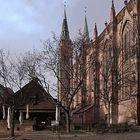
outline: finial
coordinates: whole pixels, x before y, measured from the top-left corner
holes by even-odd
[[[89,40],[89,34],[87,21],[86,15],[87,9],[87,7],[85,7],[85,22],[84,29],[83,36],[85,40]]]
[[[66,7],[66,2],[67,4],[66,0],[64,2],[64,10]]]
[[[66,2],[67,4],[66,0],[64,2],[64,18],[66,19],[67,18],[66,15]]]
[[[112,0],[112,4],[111,8],[110,19],[111,23],[114,19],[116,14],[115,9],[114,0]]]
[[[108,24],[106,20],[105,23],[106,28]]]
[[[97,30],[97,26],[95,21],[95,30]]]
[[[114,0],[112,0],[112,9],[115,9],[114,2]]]
[[[66,0],[64,2],[64,15],[62,27],[61,38],[61,39],[65,39],[68,40],[69,38],[69,33],[67,20],[66,9]]]
[[[128,1],[126,0],[124,0],[124,4],[127,5]]]
[[[98,35],[97,26],[95,22],[94,33],[94,39],[97,40]]]
[[[87,12],[87,7],[85,5],[85,16]]]

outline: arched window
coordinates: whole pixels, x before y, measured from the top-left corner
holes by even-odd
[[[129,21],[127,21],[125,25],[123,30],[123,34],[122,39],[123,39],[122,52],[122,69],[123,67],[122,74],[122,78],[123,76],[122,83],[122,99],[129,99],[133,89],[132,78],[132,72],[134,69],[133,64],[134,66],[134,60],[135,62],[134,58],[135,52],[136,54],[135,47],[133,45],[133,41],[132,36],[133,34],[132,27]]]
[[[126,62],[132,55],[133,49],[132,45],[133,43],[132,39],[133,41],[132,36],[132,27],[129,22],[130,21],[127,21],[124,27],[123,32],[123,58]]]

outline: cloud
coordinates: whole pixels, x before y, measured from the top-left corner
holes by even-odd
[[[51,37],[51,31],[55,32],[58,35],[60,35],[61,31],[63,16],[63,10],[64,0],[9,0],[0,0],[1,1],[0,10],[0,46],[3,46],[5,48],[9,48],[13,49],[20,48],[19,51],[25,50],[34,47],[32,46],[36,46],[39,48],[41,48],[40,40],[44,40],[50,37]],[[99,32],[103,31],[104,26],[104,22],[109,20],[110,10],[111,4],[111,0],[67,0],[67,14],[70,33],[71,38],[72,38],[77,35],[79,29],[83,30],[84,24],[84,7],[87,6],[87,16],[90,34],[90,36],[93,36],[93,31],[94,23],[97,22],[97,24]],[[115,3],[117,11],[123,6],[122,1],[123,0],[116,0]]]
[[[31,8],[21,1],[12,0],[14,1],[10,4],[6,3],[3,3],[2,9],[0,6],[0,19],[1,33],[4,32],[8,32],[8,31],[10,28],[16,32],[22,33],[32,33],[38,31],[36,30],[40,30],[42,25],[36,20],[39,16],[37,12],[32,8]]]

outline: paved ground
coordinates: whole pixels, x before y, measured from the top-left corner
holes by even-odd
[[[8,137],[4,138],[0,138],[0,140],[16,140],[16,138],[13,138]]]
[[[66,135],[68,134],[64,134],[58,135],[60,134],[54,134],[51,132],[43,131],[45,132],[34,132],[26,134],[23,135],[16,139],[17,140],[140,140],[140,133],[136,132],[131,133],[127,133],[111,134],[103,134],[87,133],[78,133],[72,134]]]
[[[35,132],[27,133],[17,138],[4,138],[0,139],[1,140],[140,140],[140,132],[127,133],[111,134],[103,134],[87,133],[82,133],[68,134],[70,135],[66,134],[61,134],[61,135],[54,133],[46,131],[42,131],[38,132],[39,131]]]

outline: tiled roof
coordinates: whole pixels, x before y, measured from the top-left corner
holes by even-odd
[[[75,110],[73,114],[79,114],[87,111],[93,107],[93,104],[89,104],[91,105],[87,105],[76,110]]]

